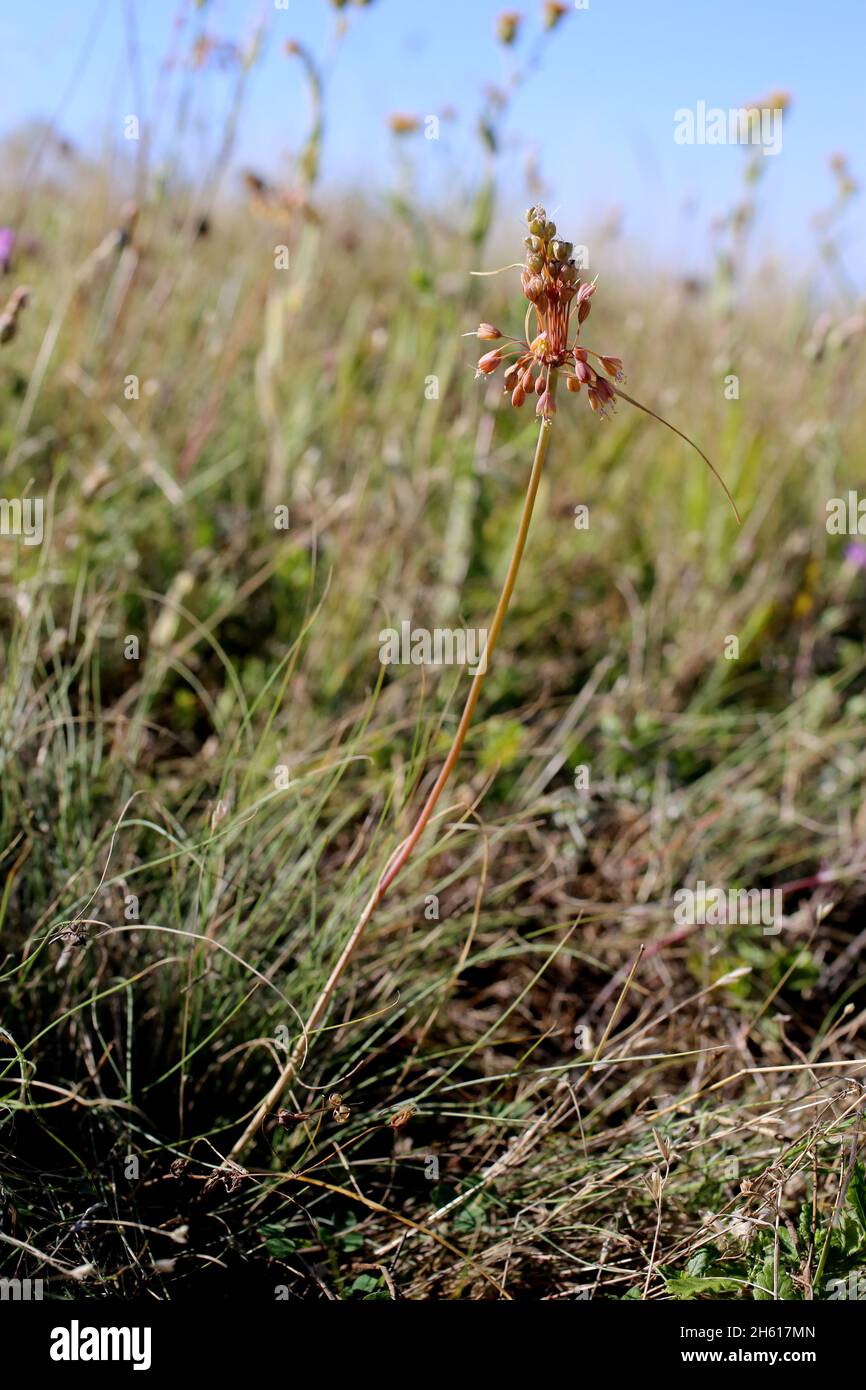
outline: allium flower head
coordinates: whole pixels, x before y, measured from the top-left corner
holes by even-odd
[[[525,339],[505,339],[511,345],[483,355],[477,366],[482,375],[492,374],[509,353],[517,356],[505,371],[504,382],[515,406],[521,407],[530,393],[537,395],[536,414],[548,419],[556,410],[553,388],[554,373],[560,372],[566,377],[568,389],[575,394],[585,385],[590,407],[604,418],[617,395],[601,373],[605,373],[618,382],[624,380],[620,357],[598,354],[578,346],[579,329],[589,315],[596,284],[581,281],[573,255],[574,245],[561,237],[542,206],[532,206],[525,215],[529,230],[523,242],[527,252],[520,276],[524,295],[528,302]],[[505,336],[488,324],[481,324],[476,335],[482,339]],[[530,339],[529,324],[534,313],[536,330]],[[602,369],[589,365],[588,357],[592,356]],[[577,320],[572,338],[572,316]]]
[[[579,344],[580,331],[591,312],[596,283],[582,281],[573,255],[573,244],[565,240],[539,204],[526,212],[525,260],[520,268],[523,293],[528,302],[523,338],[510,337],[485,321],[475,332],[480,341],[497,341],[497,347],[483,353],[477,364],[477,376],[490,376],[505,362],[504,385],[514,407],[521,408],[530,394],[536,396],[536,413],[547,426],[556,411],[555,393],[558,374],[565,378],[568,392],[576,394],[585,388],[590,408],[605,419],[620,397],[670,429],[694,449],[711,470],[727,495],[738,521],[740,517],[727,486],[706,454],[682,431],[623,390],[623,362],[618,355],[600,353]]]

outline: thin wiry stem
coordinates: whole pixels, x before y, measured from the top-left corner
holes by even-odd
[[[651,409],[629,395],[618,386],[614,384],[612,388],[617,395],[670,429],[693,448],[700,456],[710,469],[723,489],[739,524],[742,524],[741,517],[729,488],[716,467],[696,443],[675,426]]]
[[[550,419],[542,419],[531,472],[508,570],[489,630],[483,660],[473,679],[452,744],[438,776],[410,833],[390,858],[328,978],[312,1008],[301,1035],[279,1077],[261,1103],[228,1156],[236,1161],[256,1135],[267,1115],[276,1105],[306,1054],[309,1038],[323,1017],[346,967],[389,888],[406,864],[429,822],[446,784],[457,762],[468,732],[481,690],[481,686],[502,628],[515,585],[525,547],[548,446],[551,424]]]

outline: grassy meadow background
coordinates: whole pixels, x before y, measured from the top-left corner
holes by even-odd
[[[608,423],[563,391],[523,569],[465,753],[423,845],[380,909],[289,1092],[238,1167],[226,1155],[273,1082],[361,907],[447,752],[468,682],[465,670],[380,666],[379,631],[390,626],[487,627],[504,576],[534,448],[535,420],[473,372],[479,318],[522,332],[519,275],[471,276],[522,258],[522,203],[557,202],[555,169],[524,184],[508,144],[509,96],[481,114],[478,181],[470,198],[426,197],[414,175],[425,141],[412,116],[396,119],[393,187],[380,197],[322,184],[316,54],[287,54],[287,81],[310,84],[314,115],[284,182],[233,167],[230,134],[255,57],[239,54],[223,159],[197,179],[148,164],[146,143],[91,154],[63,140],[63,120],[7,136],[0,163],[0,221],[16,231],[0,305],[21,285],[32,292],[0,354],[0,495],[45,498],[44,543],[0,540],[0,1276],[45,1279],[46,1297],[333,1299],[828,1298],[866,1271],[866,1179],[862,1166],[866,709],[866,547],[826,531],[826,504],[863,480],[866,365],[862,295],[844,279],[833,215],[815,231],[828,276],[820,299],[794,265],[767,262],[749,235],[765,172],[744,149],[742,195],[711,237],[711,272],[686,278],[572,207],[557,210],[562,233],[588,246],[599,287],[584,341],[625,359],[629,391],[695,437],[722,472],[744,516],[741,528],[704,465],[672,434],[623,403]],[[781,888],[786,918],[778,936],[751,925],[677,927],[673,894],[699,881],[728,888]],[[839,210],[858,195],[846,164],[836,161]],[[190,87],[214,50],[190,51]]]

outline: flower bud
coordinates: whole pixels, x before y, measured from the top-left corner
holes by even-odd
[[[617,357],[607,356],[602,355],[600,359],[605,371],[616,380],[620,381],[624,380],[623,367],[622,360]]]
[[[616,393],[607,381],[602,377],[596,377],[595,390],[604,405],[616,399]]]
[[[596,287],[594,283],[585,283],[580,286],[577,294],[578,314],[578,321],[581,325],[589,315],[591,307],[590,301],[595,292]]]
[[[497,349],[484,354],[478,361],[478,371],[486,375],[495,371],[502,360],[500,351]]]
[[[526,397],[526,393],[521,384],[519,382],[512,391],[511,400],[512,405],[519,408],[524,404]]]
[[[497,328],[488,323],[481,323],[477,330],[476,337],[482,340],[494,340],[499,339],[503,336]]]

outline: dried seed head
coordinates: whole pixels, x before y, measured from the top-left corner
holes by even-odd
[[[286,1109],[278,1109],[276,1117],[276,1121],[278,1126],[285,1128],[300,1122],[307,1118],[306,1113],[302,1111],[298,1112],[290,1111]]]
[[[658,1169],[653,1169],[645,1176],[644,1180],[654,1201],[658,1204],[661,1199],[664,1186],[664,1182],[661,1174]]]
[[[392,133],[398,136],[414,134],[420,130],[422,123],[419,117],[413,114],[400,112],[395,112],[388,116],[388,124]]]
[[[657,1130],[653,1128],[652,1133],[658,1149],[665,1162],[669,1163],[673,1152],[669,1143],[665,1137]]]
[[[516,42],[522,18],[519,12],[511,11],[504,11],[497,20],[497,36],[503,44],[510,45]]]
[[[552,30],[565,16],[568,12],[568,6],[560,0],[546,0],[543,15],[543,26],[545,30]]]
[[[388,1123],[395,1132],[399,1132],[406,1127],[417,1112],[414,1104],[410,1104],[392,1116]]]

